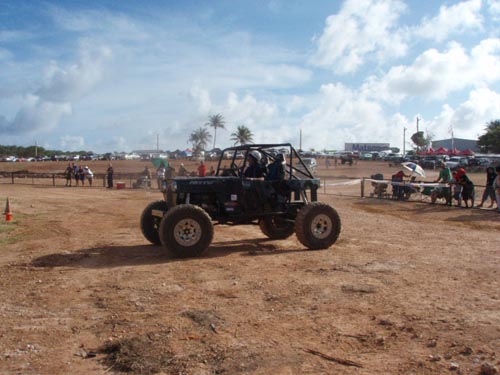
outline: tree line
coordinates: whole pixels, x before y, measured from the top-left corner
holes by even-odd
[[[212,149],[215,149],[216,143],[217,129],[222,129],[226,130],[224,117],[220,114],[217,114],[209,116],[209,121],[202,126],[192,132],[189,137],[188,142],[192,144],[193,148],[193,153],[198,153],[206,149],[210,140],[213,138],[213,146]],[[234,145],[240,144],[241,145],[247,144],[253,142],[253,134],[249,128],[244,125],[238,125],[235,132],[231,134],[230,138],[234,143]],[[209,132],[206,127],[211,127],[214,131],[213,137]]]

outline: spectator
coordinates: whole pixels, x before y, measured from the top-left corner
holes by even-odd
[[[75,181],[76,186],[79,186],[79,180],[80,182],[79,173],[79,167],[74,163],[72,164],[73,170],[73,174]]]
[[[491,200],[491,202],[489,208],[492,208],[496,199],[494,187],[493,189],[493,183],[497,176],[497,174],[494,170],[493,167],[488,167],[486,170],[486,174],[487,176],[485,189],[483,193],[481,203],[476,207],[482,207],[489,196]]]
[[[179,169],[179,176],[187,176],[188,172],[183,163],[181,163]]]
[[[452,178],[451,183],[453,187],[453,197],[457,202],[457,207],[461,207],[462,195],[462,186],[457,179],[457,173],[455,170],[452,174]]]
[[[175,168],[171,165],[169,164],[166,169],[165,175],[165,179],[167,179],[168,180],[173,178],[174,176],[175,178]]]
[[[471,203],[470,207],[471,209],[474,205],[475,193],[475,188],[473,183],[468,177],[466,174],[462,174],[459,178],[459,182],[462,186],[462,200],[464,201],[466,209],[467,208],[469,208],[468,202],[470,199]]]
[[[200,161],[200,165],[198,167],[198,176],[201,177],[205,177],[206,175],[206,167],[203,161]]]
[[[162,164],[158,167],[157,171],[156,176],[157,174],[157,181],[158,189],[161,189],[162,184],[165,177],[166,172],[165,168],[163,164]]]
[[[68,165],[65,171],[66,183],[65,187],[66,186],[72,187],[72,181],[74,170],[71,164],[69,162]]]
[[[107,179],[108,187],[109,189],[113,188],[113,179],[114,171],[113,167],[111,163],[109,163],[109,165],[107,169],[106,176],[107,174]]]
[[[449,167],[447,167],[445,162],[441,161],[440,163],[441,169],[438,179],[433,182],[436,183],[449,184],[452,178],[451,172]],[[438,187],[431,193],[437,196],[444,196],[447,204],[451,206],[451,189],[448,185],[443,187]],[[457,179],[460,179],[459,174],[457,171]],[[432,199],[432,194],[431,196]]]
[[[92,184],[94,175],[93,173],[88,166],[85,166],[83,172],[84,173],[84,177],[86,177],[89,183],[89,186],[92,187]]]
[[[84,186],[85,180],[85,175],[84,170],[82,166],[79,166],[78,173],[79,179],[81,183],[82,186]]]
[[[209,176],[214,176],[215,174],[215,170],[213,166],[214,165],[211,165],[209,171]]]
[[[493,183],[493,187],[495,191],[496,196],[497,206],[498,213],[500,213],[500,166],[497,166],[495,170],[497,174],[497,176],[495,179]]]
[[[151,180],[152,176],[151,175],[151,171],[150,171],[148,166],[147,165],[142,173],[143,177],[147,179]]]

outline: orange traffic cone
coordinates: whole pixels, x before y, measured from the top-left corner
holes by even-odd
[[[12,221],[13,217],[12,212],[11,214],[10,203],[9,198],[7,198],[6,204],[5,211],[4,213],[6,217],[6,221]]]

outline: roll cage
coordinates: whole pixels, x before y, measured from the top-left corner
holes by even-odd
[[[223,150],[219,159],[216,172],[216,176],[234,176],[243,178],[243,171],[248,159],[250,152],[254,150],[259,151],[266,162],[262,163],[265,166],[270,165],[274,162],[277,162],[278,155],[283,155],[286,164],[285,171],[285,180],[304,179],[314,179],[313,173],[307,166],[302,159],[299,153],[290,143],[282,143],[278,144],[253,144],[230,147]]]

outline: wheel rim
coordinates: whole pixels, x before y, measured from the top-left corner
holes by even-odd
[[[328,216],[324,214],[319,215],[315,216],[311,223],[311,231],[314,236],[319,239],[323,239],[327,237],[332,233],[333,227],[332,220]]]
[[[184,219],[175,225],[174,230],[174,237],[177,243],[183,246],[192,246],[198,242],[202,236],[202,232],[200,224],[196,220],[190,219]]]

